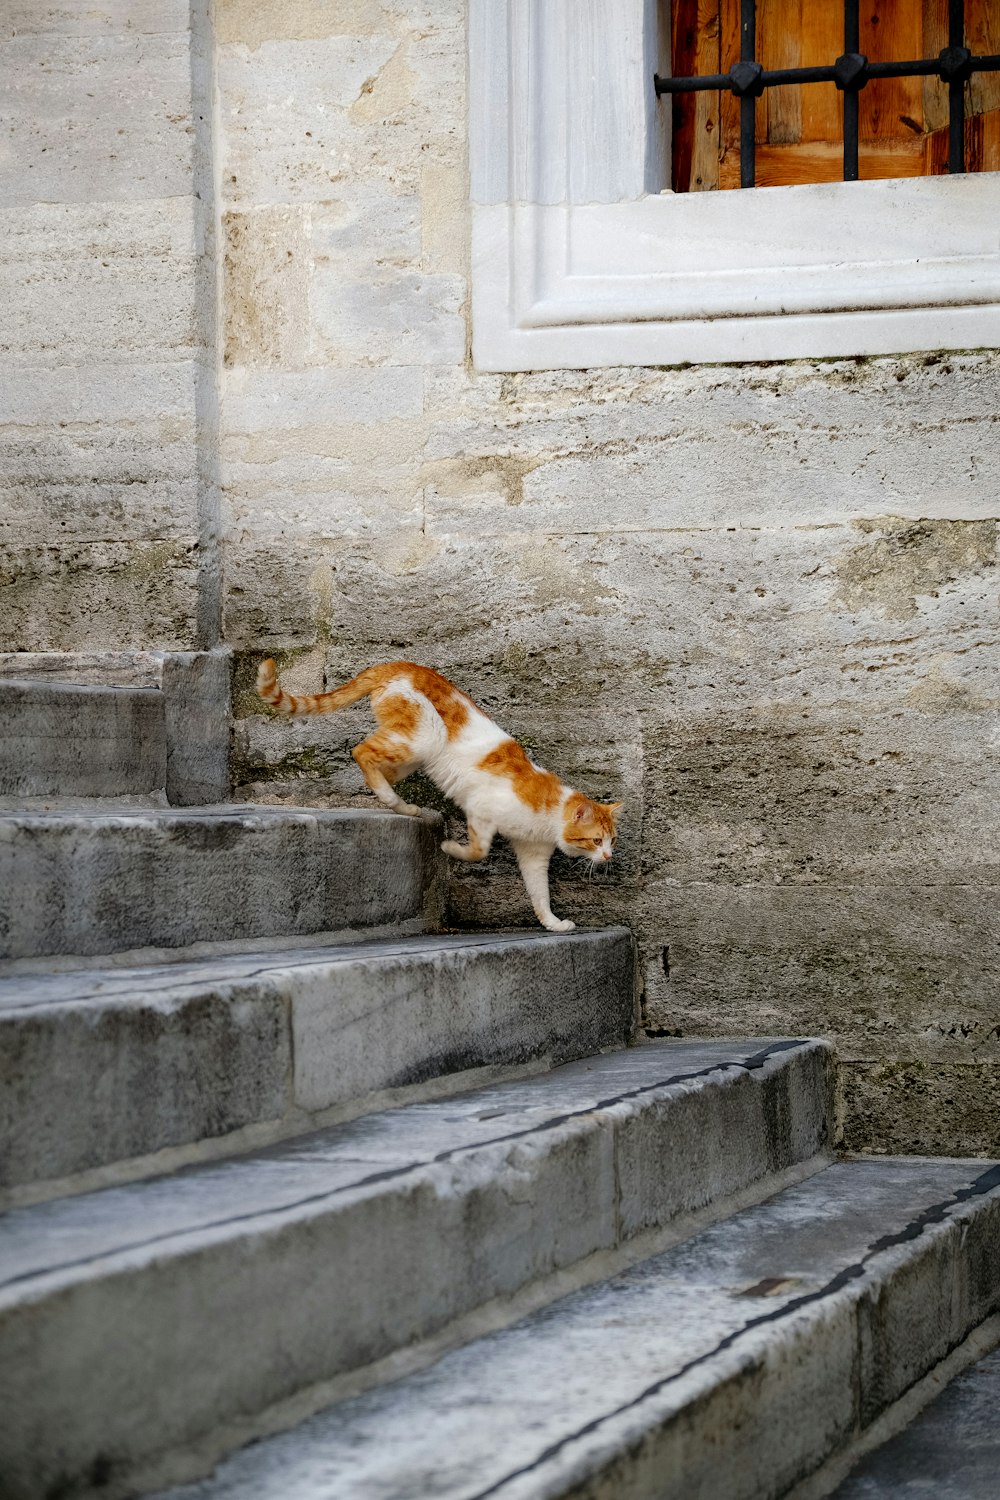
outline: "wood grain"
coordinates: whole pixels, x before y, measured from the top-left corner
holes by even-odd
[[[1000,108],[981,114],[966,117],[964,134],[966,170],[970,172],[988,171],[1000,171]],[[946,174],[948,170],[948,130],[946,126],[925,137],[925,154],[924,175]]]
[[[923,133],[923,82],[919,77],[873,80],[860,92],[859,111],[860,140],[870,142],[889,142],[909,134]],[[923,56],[923,24],[922,7],[911,0],[876,0],[860,9],[860,50],[873,61],[913,60]]]
[[[719,92],[709,91],[685,96],[675,96],[673,103],[673,186],[675,191],[706,191],[719,187]],[[674,60],[673,71],[677,74],[699,75],[720,72],[720,17],[718,0],[680,0],[673,10]]]
[[[757,29],[758,55],[766,69],[801,66],[802,0],[759,0]],[[772,145],[798,143],[802,137],[802,87],[783,86],[768,89],[764,96],[764,112],[766,116],[766,141]]]
[[[831,142],[803,142],[775,147],[765,144],[757,148],[757,186],[785,186],[811,183],[841,181],[843,176],[843,145]],[[925,137],[921,136],[911,140],[862,146],[859,151],[859,173],[861,180],[925,176]],[[739,183],[739,153],[723,162],[720,183],[721,188],[737,187]],[[943,150],[947,157],[947,131]]]
[[[978,55],[1000,55],[1000,9],[995,0],[966,0],[966,44]],[[981,115],[1000,108],[1000,73],[984,73],[974,74],[968,85],[966,105],[968,115]],[[984,166],[981,170],[996,170]]]
[[[811,3],[804,6],[801,60],[803,67],[830,64],[844,51],[843,10],[841,5]],[[803,141],[835,141],[842,145],[843,117],[843,103],[841,94],[832,83],[800,87],[803,131]]]

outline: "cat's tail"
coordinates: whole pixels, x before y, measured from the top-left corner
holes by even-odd
[[[368,696],[380,685],[382,670],[376,667],[368,668],[348,683],[334,690],[315,695],[293,695],[283,690],[277,679],[276,664],[272,658],[261,663],[258,669],[256,688],[259,697],[279,713],[285,715],[300,715],[326,713],[351,705]]]

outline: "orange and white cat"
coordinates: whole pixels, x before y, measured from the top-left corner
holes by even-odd
[[[603,804],[564,785],[556,775],[533,764],[521,746],[446,678],[427,668],[403,661],[371,667],[337,690],[306,696],[290,695],[278,684],[274,660],[266,660],[258,668],[257,693],[278,712],[286,715],[326,713],[369,698],[378,728],[352,752],[371,790],[388,808],[416,817],[422,810],[401,800],[393,783],[420,768],[466,813],[469,842],[444,841],[441,848],[452,858],[473,862],[485,858],[498,832],[512,844],[536,916],[547,930],[563,933],[574,929],[575,923],[555,917],[550,906],[548,871],[553,849],[603,865],[612,858],[619,803]]]

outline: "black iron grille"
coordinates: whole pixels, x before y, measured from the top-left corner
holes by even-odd
[[[744,188],[755,186],[755,103],[767,87],[832,82],[844,93],[843,179],[851,182],[859,179],[859,92],[871,79],[936,76],[949,85],[949,173],[965,171],[965,84],[974,72],[1000,71],[1000,55],[974,56],[965,45],[964,0],[949,0],[949,43],[935,58],[907,61],[873,62],[860,52],[859,0],[844,0],[844,53],[830,65],[766,70],[756,58],[756,0],[740,0],[741,57],[727,73],[694,77],[654,77],[657,95],[729,90],[740,99],[740,185]]]

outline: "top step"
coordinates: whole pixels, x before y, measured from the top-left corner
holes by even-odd
[[[166,778],[166,732],[163,694],[159,690],[48,682],[0,680],[0,797],[102,797],[146,794],[164,789]]]
[[[215,808],[0,812],[0,961],[55,955],[84,956],[212,942],[335,934],[342,940],[390,926],[398,933],[427,931],[439,922],[440,818],[434,815],[417,819],[386,812],[305,809],[229,804]]]

